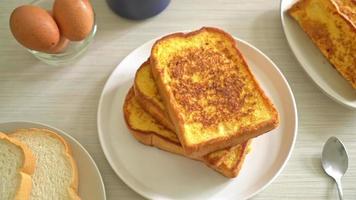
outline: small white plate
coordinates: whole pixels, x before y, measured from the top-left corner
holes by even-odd
[[[239,176],[233,180],[224,177],[200,162],[195,161],[150,147],[143,145],[135,140],[129,132],[124,121],[122,108],[126,93],[132,85],[135,72],[140,65],[149,57],[151,48],[155,40],[151,40],[133,51],[118,65],[109,78],[103,90],[99,104],[98,113],[98,129],[100,142],[108,161],[116,173],[127,185],[140,194],[150,199],[246,199],[256,194],[272,182],[285,166],[293,148],[297,132],[297,112],[293,95],[286,80],[276,66],[260,51],[244,41],[236,39],[239,47],[256,77],[267,94],[272,99],[280,114],[281,120],[280,126],[272,132],[259,137],[253,141],[252,151],[248,156]]]
[[[33,122],[23,121],[18,121],[16,122],[10,122],[0,123],[0,131],[4,133],[9,133],[13,132],[17,129],[24,128],[43,128],[54,131],[59,134],[71,145],[73,156],[76,162],[78,168],[79,178],[79,196],[84,200],[94,199],[97,200],[106,200],[105,190],[103,181],[99,171],[94,161],[89,154],[80,143],[68,134],[60,130],[47,125]]]
[[[291,18],[286,11],[298,0],[282,0],[280,6],[280,12],[282,24],[289,45],[300,64],[313,81],[315,82],[324,93],[332,99],[341,104],[353,109],[356,109],[356,93],[350,85],[337,71],[328,61],[308,36],[301,28],[296,21]]]

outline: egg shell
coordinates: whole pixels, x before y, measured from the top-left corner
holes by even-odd
[[[68,45],[70,41],[62,35],[60,35],[60,38],[58,44],[54,47],[53,48],[46,51],[45,52],[45,53],[54,54],[60,53],[64,52],[65,49]],[[47,10],[47,11],[53,18],[53,14],[51,10]]]
[[[58,44],[60,37],[59,29],[56,23],[50,14],[46,10],[36,6],[32,5],[24,5],[15,9],[12,13],[10,17],[10,28],[12,33],[17,41],[21,44],[27,48],[38,51],[46,51],[53,48]]]
[[[46,53],[55,54],[64,52],[65,49],[68,45],[70,41],[66,38],[63,36],[61,36],[59,41],[57,45],[53,48],[49,50],[45,51]]]
[[[94,13],[91,5],[88,0],[55,0],[53,7],[53,15],[57,23],[62,34],[67,38],[72,41],[80,41],[84,39],[89,35],[92,30],[94,22]]]

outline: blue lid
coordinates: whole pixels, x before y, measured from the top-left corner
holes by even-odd
[[[114,12],[123,17],[130,19],[139,20],[148,18],[158,14],[166,8],[170,2],[170,0],[107,0],[107,2],[109,6]]]

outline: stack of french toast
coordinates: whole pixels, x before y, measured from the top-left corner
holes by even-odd
[[[140,66],[136,73],[133,87],[129,90],[124,103],[124,115],[127,126],[134,137],[140,142],[170,152],[182,155],[203,162],[208,166],[226,176],[232,178],[237,176],[249,151],[252,139],[268,132],[277,127],[279,123],[279,115],[274,105],[261,88],[253,75],[232,36],[217,28],[204,27],[199,30],[187,33],[175,33],[164,37],[156,41],[151,50],[151,54],[147,61]]]

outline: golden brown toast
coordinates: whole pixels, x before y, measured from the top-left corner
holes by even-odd
[[[228,34],[216,28],[204,28],[190,33],[177,33],[166,36],[157,41],[152,48],[150,60],[151,70],[160,94],[186,154],[196,157],[245,142],[250,139],[256,137],[273,129],[278,126],[279,122],[278,112],[259,86],[241,54],[237,48],[235,40]]]
[[[289,14],[293,17],[312,40],[322,53],[336,69],[351,85],[356,90],[356,11],[356,0],[300,0],[288,10]]]
[[[134,89],[135,95],[137,100],[144,109],[160,123],[170,130],[176,132],[173,124],[170,120],[168,114],[160,96],[156,85],[154,80],[152,76],[151,69],[149,61],[145,61],[140,67],[137,71],[135,76],[134,85]]]
[[[145,61],[140,67],[137,71],[135,76],[134,85],[135,98],[142,108],[145,111],[159,123],[174,132],[174,124],[170,121],[167,113],[159,94],[158,95],[157,87],[153,79],[150,66],[149,61]],[[225,155],[232,151],[228,148],[227,150],[215,152],[205,155],[205,156],[209,161],[210,166],[213,163],[217,165],[223,161]],[[172,126],[173,128],[168,128]]]
[[[177,135],[160,124],[140,106],[132,88],[127,95],[125,101],[123,110],[126,124],[133,136],[139,141],[144,144],[156,147],[160,149],[188,157],[185,153],[178,139]],[[236,146],[227,150],[223,150],[198,158],[190,158],[202,161],[207,165],[224,175],[224,176],[232,178],[237,176],[244,161],[245,157],[249,150],[249,142],[246,142],[241,145]]]

